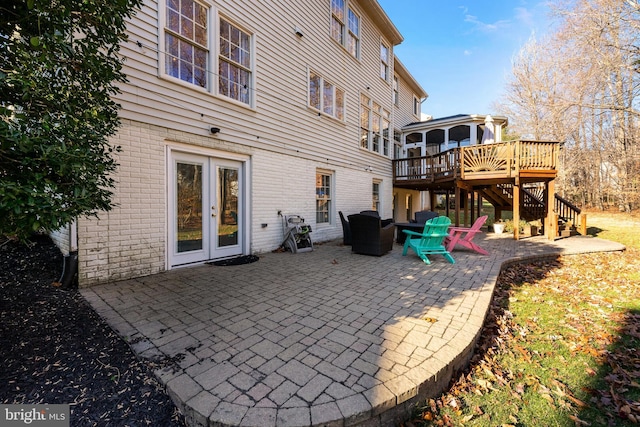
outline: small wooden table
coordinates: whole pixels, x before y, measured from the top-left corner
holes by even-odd
[[[423,223],[394,223],[396,230],[396,242],[402,244],[406,241],[407,234],[403,233],[402,230],[409,230],[417,232],[421,232],[424,228],[425,224]]]

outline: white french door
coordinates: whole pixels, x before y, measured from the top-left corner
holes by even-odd
[[[198,262],[242,254],[245,228],[244,219],[244,188],[242,168],[243,162],[178,152],[171,152],[171,164],[169,186],[170,211],[169,218],[169,261],[171,266]]]

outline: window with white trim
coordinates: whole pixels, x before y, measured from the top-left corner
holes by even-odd
[[[361,103],[360,108],[360,126],[361,130],[360,135],[360,146],[365,149],[369,150],[369,143],[370,139],[369,135],[370,123],[370,115],[371,117],[370,106],[371,100],[365,95],[361,93],[360,99]]]
[[[384,43],[380,43],[380,62],[381,60],[380,69],[380,76],[383,80],[388,81],[389,79],[389,66],[390,62],[389,53],[389,49]]]
[[[390,153],[390,113],[379,104],[364,94],[360,95],[360,146],[365,149],[381,154],[388,157]]]
[[[204,89],[210,92],[227,97],[244,104],[252,105],[253,101],[251,88],[254,80],[254,68],[253,35],[221,16],[216,26],[212,17],[215,13],[210,6],[195,0],[166,0],[163,15],[164,23],[162,40],[164,52],[162,74]],[[211,57],[214,51],[212,47],[218,45],[218,55]],[[218,79],[210,79],[210,75],[217,75]]]
[[[390,152],[390,113],[386,110],[382,108],[382,116],[381,120],[382,132],[382,154],[387,157],[389,156]]]
[[[317,73],[310,70],[309,73],[308,104],[311,108],[342,121],[345,119],[345,92],[341,89]]]
[[[402,150],[401,133],[399,129],[394,129],[394,133],[393,137],[394,143],[394,159],[399,159],[403,157],[402,154]]]
[[[373,103],[371,121],[372,143],[371,150],[375,152],[379,152],[381,143],[381,112],[382,108],[378,103],[374,102]]]
[[[331,222],[332,198],[332,183],[333,177],[332,173],[328,171],[318,170],[316,173],[316,224],[329,223]]]
[[[331,0],[331,34],[332,38],[346,49],[354,58],[359,58],[360,54],[360,17],[354,12],[352,8],[348,7],[346,0]]]
[[[372,184],[372,209],[375,211],[380,212],[380,181],[378,180],[374,180]]]
[[[220,18],[220,38],[219,59],[218,63],[219,67],[218,91],[221,94],[246,104],[250,104],[249,88],[251,84],[251,35],[243,31],[223,18]]]
[[[393,82],[393,101],[394,105],[399,106],[399,84],[398,77],[394,75]]]
[[[209,50],[209,9],[203,5],[192,0],[167,0],[166,7],[166,19],[164,31],[165,55],[165,74],[204,88],[208,87],[208,76],[207,69]]]
[[[417,117],[421,116],[420,115],[420,100],[414,94],[413,101],[413,114]]]

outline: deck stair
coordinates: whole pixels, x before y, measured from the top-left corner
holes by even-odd
[[[581,216],[581,209],[576,206],[556,193],[554,196],[554,212],[556,213],[558,221],[558,228],[557,237],[566,237],[581,234],[578,228],[582,220]],[[544,201],[544,187],[535,183],[522,187],[522,197],[520,213],[520,217],[526,221],[532,221],[541,220],[545,217],[546,207]],[[513,210],[513,184],[496,184],[483,189],[479,193],[493,205],[503,210]]]

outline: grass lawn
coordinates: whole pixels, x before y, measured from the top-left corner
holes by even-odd
[[[569,256],[554,260],[514,266],[503,271],[497,283],[494,300],[478,350],[468,371],[460,374],[447,392],[418,409],[414,418],[404,426],[630,426],[640,424],[640,258],[640,217],[626,214],[593,212],[588,214],[589,234],[623,243],[627,246],[626,252]]]

